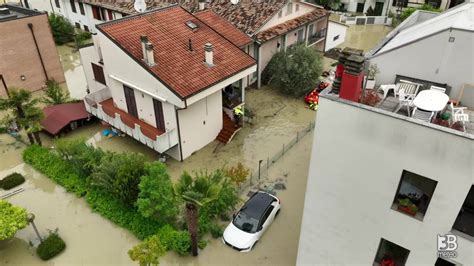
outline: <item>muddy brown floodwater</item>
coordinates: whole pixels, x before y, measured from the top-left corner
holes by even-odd
[[[68,89],[71,98],[78,99],[82,99],[86,96],[87,83],[80,58],[79,52],[75,51],[75,49],[65,45],[57,46],[57,48],[60,58],[66,80],[66,84],[62,84],[63,87]]]

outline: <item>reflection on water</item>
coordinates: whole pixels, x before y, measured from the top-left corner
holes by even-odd
[[[351,25],[347,30],[345,42],[338,47],[349,47],[358,49],[362,49],[366,52],[370,50],[394,28],[382,25]]]
[[[58,51],[65,76],[66,80],[67,87],[69,91],[71,97],[77,99],[82,99],[86,95],[87,83],[83,69],[80,59],[79,52],[74,51],[74,48],[64,45],[62,46],[57,46]]]

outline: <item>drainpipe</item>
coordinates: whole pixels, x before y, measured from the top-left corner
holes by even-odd
[[[6,83],[2,74],[0,74],[0,78],[4,87],[6,92],[7,98],[10,98],[9,91]]]
[[[183,108],[175,108],[175,114],[177,122],[178,139],[179,145],[179,149],[181,161],[180,159],[181,162],[185,161],[183,159],[182,144],[181,139],[180,126],[179,117],[179,113],[178,111],[187,109],[187,102],[185,99],[185,107]]]
[[[44,74],[46,78],[46,81],[50,80],[49,79],[45,66],[43,60],[40,50],[38,46],[38,45],[34,32],[33,28],[33,24],[32,23],[28,23],[28,26],[31,32],[35,45],[43,70]]]
[[[52,5],[52,0],[49,0],[51,8],[52,13],[55,14],[53,4]]]

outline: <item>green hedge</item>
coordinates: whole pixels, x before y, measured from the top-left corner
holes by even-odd
[[[4,190],[8,190],[17,186],[24,183],[25,181],[25,179],[21,174],[17,173],[13,173],[3,178],[5,179],[0,180],[0,188],[3,188]]]
[[[85,176],[82,176],[76,172],[70,163],[62,159],[58,154],[43,147],[32,145],[23,151],[23,157],[24,161],[30,164],[36,169],[50,178],[60,185],[66,188],[67,191],[74,193],[79,196],[86,196],[87,201],[93,210],[120,226],[129,230],[138,238],[142,240],[157,233],[163,225],[151,219],[145,218],[139,214],[136,209],[125,206],[118,200],[106,192],[101,191],[93,188],[88,188]]]
[[[59,236],[57,232],[53,232],[38,246],[37,251],[38,256],[43,260],[48,260],[52,258],[62,252],[66,247],[66,245],[62,238]]]

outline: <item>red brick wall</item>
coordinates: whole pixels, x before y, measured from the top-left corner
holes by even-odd
[[[18,87],[27,89],[31,91],[36,91],[42,88],[46,79],[32,35],[28,27],[28,23],[32,23],[34,32],[37,40],[39,49],[42,56],[48,77],[61,83],[65,81],[64,75],[48,22],[46,13],[34,16],[21,18],[0,23],[0,74],[3,75],[8,87]],[[6,95],[4,86],[0,82],[0,96]],[[25,76],[27,80],[21,81],[21,75]]]

